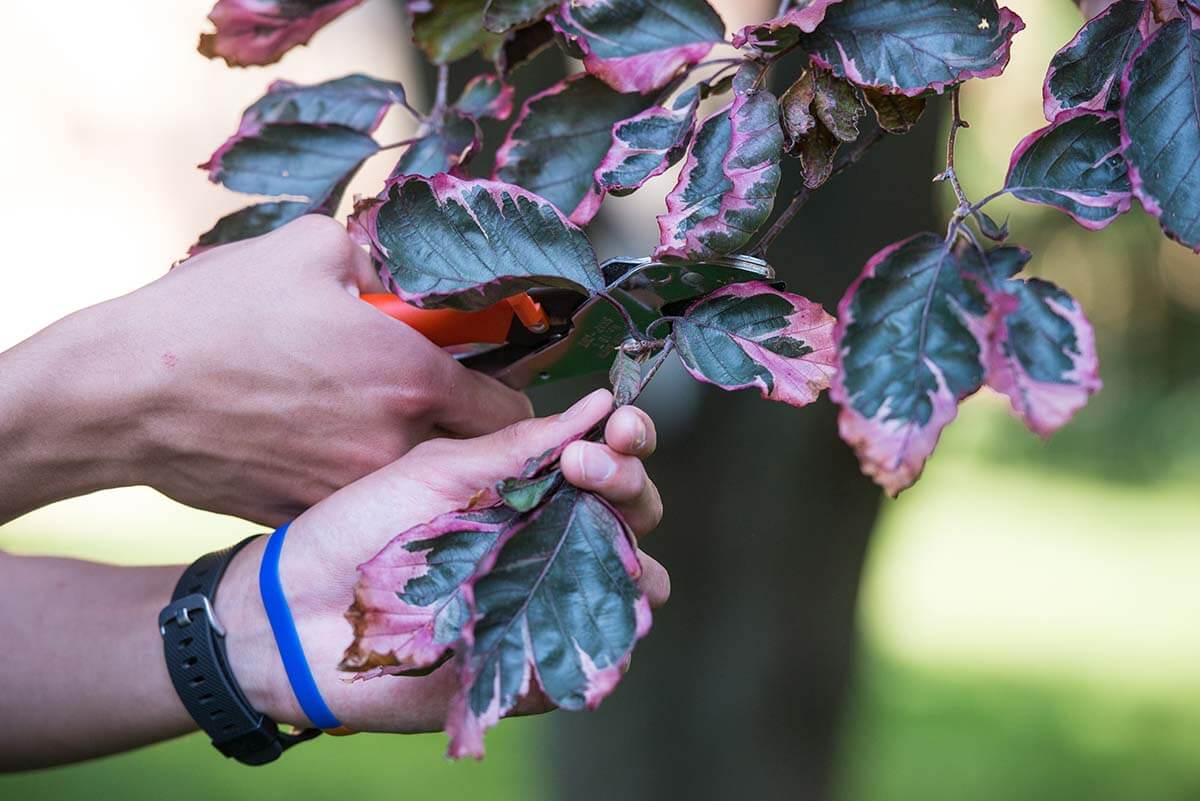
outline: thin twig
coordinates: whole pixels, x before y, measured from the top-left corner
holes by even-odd
[[[775,16],[777,17],[782,16],[788,11],[791,4],[791,0],[780,0],[777,11]]]
[[[609,294],[605,292],[601,292],[596,295],[610,304],[619,312],[625,323],[631,337],[639,341],[645,340],[646,336],[639,330],[629,313],[621,303]]]
[[[947,144],[946,171],[938,178],[949,181],[958,202],[958,208],[955,215],[962,216],[968,215],[971,204],[964,191],[956,170],[955,161],[957,138],[958,131],[963,128],[970,128],[969,124],[961,116],[959,87],[952,89],[952,121]]]
[[[381,146],[377,149],[380,151],[388,150],[410,145],[420,140],[422,137],[418,136]]]
[[[431,112],[431,116],[439,116],[441,111],[445,109],[447,101],[449,76],[449,64],[441,64],[438,68],[438,76],[434,108],[434,112]]]
[[[811,190],[804,185],[792,198],[789,204],[755,246],[750,250],[750,255],[764,256],[774,241],[790,223],[811,197]],[[884,138],[885,132],[881,129],[875,129],[856,144],[855,148],[844,153],[835,164],[830,175],[830,179],[857,163],[875,145]]]
[[[674,340],[668,339],[661,350],[653,357],[645,374],[641,379],[638,390],[638,397],[642,393],[654,378],[665,362],[674,347]]]

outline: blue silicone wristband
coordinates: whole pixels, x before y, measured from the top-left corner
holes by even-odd
[[[316,727],[322,729],[338,729],[341,724],[326,704],[315,682],[284,593],[279,573],[279,561],[289,524],[284,524],[269,537],[260,567],[259,578],[260,593],[284,667],[295,696],[303,712]]]

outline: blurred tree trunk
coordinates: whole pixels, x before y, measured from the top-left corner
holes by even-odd
[[[861,473],[852,452],[837,438],[834,407],[826,399],[804,411],[762,401],[753,393],[727,394],[707,388],[683,435],[664,443],[650,465],[666,503],[666,521],[647,546],[672,572],[672,602],[656,617],[651,635],[638,648],[630,675],[596,714],[556,716],[551,757],[558,773],[557,798],[567,801],[728,801],[804,801],[827,798],[856,644],[855,605],[863,558],[882,495]],[[930,178],[934,171],[938,116],[931,113],[911,135],[881,144],[864,161],[823,188],[771,250],[771,260],[790,288],[835,309],[841,293],[876,249],[935,224]],[[779,198],[789,198],[794,186],[784,186]]]

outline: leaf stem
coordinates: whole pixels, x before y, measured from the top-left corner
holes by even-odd
[[[419,136],[380,146],[377,150],[381,151],[393,149],[413,144],[422,138]]]
[[[652,359],[645,374],[642,378],[638,390],[638,397],[644,391],[654,378],[662,366],[673,349],[675,344],[673,339],[667,339],[664,344],[663,347]]]
[[[775,15],[777,17],[782,16],[788,11],[791,4],[791,0],[780,0],[777,11]]]
[[[971,204],[965,193],[957,173],[955,163],[956,148],[958,131],[963,128],[970,128],[969,124],[961,117],[960,94],[959,86],[952,90],[951,98],[952,104],[952,121],[947,143],[946,166],[945,172],[935,180],[946,180],[950,183],[958,202],[957,215],[965,215]]]
[[[626,325],[628,332],[633,339],[640,341],[645,341],[648,337],[641,332],[627,310],[620,302],[607,292],[599,292],[597,296],[612,305],[620,314]]]
[[[969,207],[969,213],[973,215],[980,211],[986,205],[1004,195],[1010,194],[1011,190],[1006,188],[995,191]]]
[[[790,223],[811,197],[811,190],[806,186],[802,186],[794,195],[789,204],[759,241],[750,251],[750,255],[763,257],[775,240]],[[862,159],[867,152],[885,137],[886,132],[878,128],[859,140],[854,149],[847,152],[839,158],[831,172],[830,177],[837,175]]]
[[[449,64],[440,64],[438,67],[438,74],[434,108],[430,116],[439,116],[441,112],[445,109],[447,102],[449,75]]]

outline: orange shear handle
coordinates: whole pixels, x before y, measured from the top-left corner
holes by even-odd
[[[391,317],[410,326],[440,347],[482,343],[503,344],[507,341],[515,316],[529,331],[538,332],[548,329],[549,321],[541,306],[524,293],[506,299],[484,309],[470,312],[448,309],[421,309],[411,305],[391,293],[370,293],[361,295],[361,299]]]

